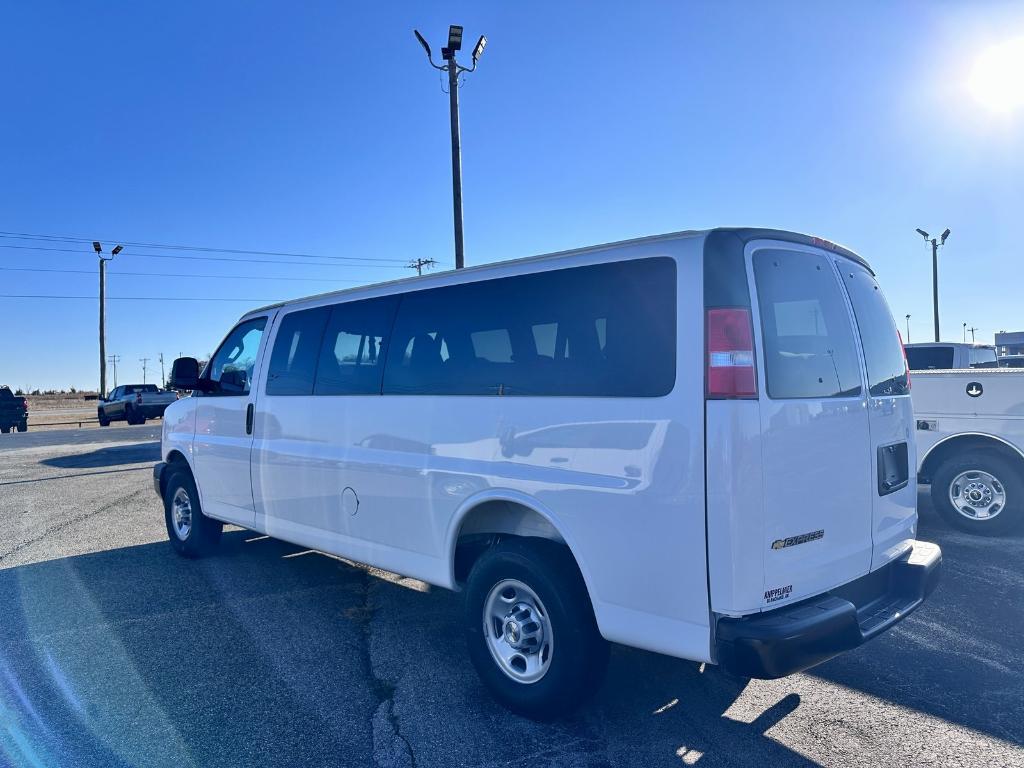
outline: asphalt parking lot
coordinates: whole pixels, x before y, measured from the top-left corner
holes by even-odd
[[[446,766],[678,766],[1024,765],[1024,539],[979,539],[953,532],[932,514],[922,493],[921,538],[937,541],[944,550],[944,579],[930,603],[885,636],[809,672],[778,681],[742,683],[696,664],[615,647],[607,681],[594,701],[565,721],[544,725],[520,719],[493,703],[468,665],[458,627],[459,595],[360,568],[242,530],[228,529],[218,556],[194,563],[175,557],[166,541],[161,505],[152,492],[150,467],[158,458],[159,423],[105,430],[32,432],[0,438],[0,765],[139,766],[315,765]]]

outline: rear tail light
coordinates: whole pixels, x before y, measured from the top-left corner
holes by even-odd
[[[141,405],[143,400],[141,392],[137,392],[136,395],[135,399],[136,403],[137,404]]]
[[[706,311],[706,375],[707,397],[715,399],[732,398],[755,398],[757,394],[751,312],[748,308],[713,308]]]

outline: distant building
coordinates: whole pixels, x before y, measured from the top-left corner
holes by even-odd
[[[1024,331],[1018,331],[1016,332],[1000,332],[995,334],[995,344],[999,355],[1024,354]]]

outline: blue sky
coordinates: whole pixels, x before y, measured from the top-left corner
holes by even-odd
[[[898,319],[910,312],[912,341],[931,338],[930,257],[914,228],[953,229],[939,266],[944,338],[959,339],[966,321],[987,341],[997,329],[1022,329],[1020,240],[1024,233],[1024,111],[996,113],[974,100],[965,83],[981,50],[1024,33],[1024,7],[1008,3],[631,2],[627,3],[274,3],[245,1],[211,3],[7,3],[1,12],[4,116],[0,123],[0,231],[101,238],[107,248],[120,241],[404,260],[426,256],[453,265],[447,99],[411,33],[415,26],[439,49],[451,22],[464,24],[467,48],[484,32],[490,41],[479,69],[461,89],[467,264],[474,264],[660,232],[740,223],[809,231],[850,246],[872,261]],[[120,354],[119,380],[141,379],[139,358],[209,353],[242,312],[261,303],[410,274],[399,261],[367,266],[289,257],[281,264],[197,260],[203,253],[128,247],[109,266],[108,296],[207,297],[206,301],[109,301],[107,351]],[[33,387],[97,386],[96,300],[0,299],[0,382]],[[87,245],[0,238],[0,246],[69,247],[74,253],[0,247],[0,294],[96,295],[96,262]],[[140,277],[123,272],[205,275]]]

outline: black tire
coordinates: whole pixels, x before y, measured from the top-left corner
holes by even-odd
[[[0,426],[0,433],[6,434],[10,433],[11,428],[10,425],[3,425],[5,426]]]
[[[566,546],[538,538],[510,538],[500,542],[483,553],[472,568],[465,591],[464,622],[469,656],[481,680],[495,698],[513,712],[538,720],[547,720],[568,714],[599,687],[604,680],[610,648],[598,631],[590,599],[578,568]],[[484,623],[484,612],[491,590],[506,580],[517,580],[534,592],[542,604],[551,634],[550,655],[544,675],[532,683],[513,679],[500,665],[492,654]]]
[[[187,468],[176,468],[171,470],[164,491],[165,522],[168,535],[172,546],[179,555],[190,558],[202,557],[214,551],[219,543],[223,528],[223,523],[205,516],[202,512],[196,487],[191,474]],[[190,524],[186,533],[182,535],[175,524],[172,506],[179,493],[185,493],[190,509]]]
[[[931,497],[934,506],[949,524],[968,533],[990,536],[1000,536],[1020,531],[1024,523],[1024,464],[990,451],[974,451],[953,456],[945,460],[933,474],[931,488]],[[963,473],[979,469],[995,478],[1005,494],[1006,505],[991,517],[980,519],[967,517],[959,511],[950,499],[951,487],[955,479]]]
[[[28,428],[27,422],[22,422],[18,423],[17,427],[17,431],[20,432],[26,432]]]
[[[109,419],[101,409],[98,413],[98,419],[100,427],[108,427],[111,423]]]
[[[130,406],[125,406],[125,420],[128,425],[133,425],[138,424],[134,413],[134,409]]]

